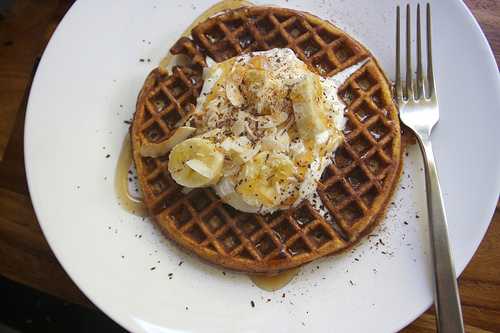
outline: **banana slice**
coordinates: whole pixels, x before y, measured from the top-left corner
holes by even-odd
[[[308,139],[313,137],[318,134],[327,130],[326,122],[326,118],[322,96],[322,87],[318,76],[310,72],[305,75],[303,79],[293,85],[290,94],[290,98],[292,101],[293,110],[300,137],[303,139]]]
[[[168,169],[171,174],[173,179],[180,185],[190,188],[211,186],[217,183],[220,178],[222,172],[224,160],[224,156],[211,141],[201,138],[190,138],[176,145],[171,151],[168,164]]]
[[[278,205],[293,194],[295,190],[294,166],[292,161],[288,156],[281,154],[270,154],[266,152],[261,152],[250,161],[243,165],[237,179],[236,193],[241,196],[246,203],[253,206],[261,206],[270,207]]]
[[[234,190],[237,184],[236,178],[231,176],[222,176],[219,182],[215,186],[214,184],[214,189],[223,202],[228,204],[238,210],[242,212],[251,213],[259,213],[260,206],[253,206],[243,201],[242,197],[237,194]]]

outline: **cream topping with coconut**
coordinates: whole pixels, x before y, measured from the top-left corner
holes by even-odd
[[[338,87],[354,72],[362,66],[361,62],[330,78],[324,78],[309,71],[290,49],[273,49],[268,51],[245,54],[220,63],[207,59],[208,66],[203,73],[204,84],[194,113],[183,127],[182,132],[193,137],[184,141],[186,135],[179,135],[183,142],[172,142],[163,146],[173,147],[169,159],[169,171],[178,183],[189,188],[211,186],[222,200],[240,211],[255,213],[271,213],[279,209],[286,209],[297,205],[304,200],[309,200],[316,191],[320,177],[326,166],[330,164],[335,151],[344,138],[342,133],[346,120],[344,116],[345,105],[337,97]]]

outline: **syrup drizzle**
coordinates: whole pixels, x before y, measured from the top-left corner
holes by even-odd
[[[254,282],[256,286],[266,291],[272,292],[280,289],[286,286],[294,277],[298,273],[299,269],[298,269],[272,276],[258,275],[248,275],[250,279]]]
[[[134,196],[131,192],[129,186],[129,172],[132,166],[133,162],[130,144],[130,136],[128,132],[124,139],[119,157],[115,174],[115,189],[119,203],[124,209],[133,214],[140,216],[148,216],[149,214],[148,210],[141,197]]]

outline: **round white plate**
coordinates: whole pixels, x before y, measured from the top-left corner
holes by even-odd
[[[137,95],[148,73],[158,64],[178,37],[197,16],[213,5],[214,1],[174,0],[118,1],[80,0],[73,5],[54,34],[39,65],[30,95],[25,132],[25,162],[31,197],[44,234],[61,264],[81,290],[105,313],[128,330],[136,332],[326,332],[383,332],[396,331],[414,320],[432,304],[428,235],[421,157],[418,147],[410,147],[402,182],[383,222],[374,232],[352,251],[340,256],[318,261],[306,267],[281,291],[267,292],[254,285],[247,276],[216,268],[179,249],[166,239],[152,220],[130,214],[118,204],[115,191],[115,168],[128,126],[124,121],[132,120]],[[477,248],[489,225],[500,190],[500,139],[497,126],[500,122],[500,85],[498,69],[484,35],[464,4],[458,1],[434,1],[433,11],[435,66],[441,118],[432,135],[442,184],[457,272],[462,272]],[[277,5],[311,12],[343,28],[369,48],[380,61],[390,77],[394,76],[395,2],[387,0],[368,2],[364,0],[328,1],[276,0]],[[266,0],[258,0],[255,4],[268,4]]]

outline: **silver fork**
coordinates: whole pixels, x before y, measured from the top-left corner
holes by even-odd
[[[430,4],[427,4],[427,19],[426,23],[427,39],[427,71],[424,75],[422,52],[422,45],[420,15],[420,5],[417,6],[417,64],[416,79],[413,75],[411,64],[411,38],[410,7],[408,3],[406,15],[406,79],[404,84],[401,78],[400,25],[400,8],[397,6],[396,67],[396,92],[401,121],[414,131],[422,151],[425,169],[431,249],[431,258],[433,274],[434,296],[437,326],[438,332],[464,332],[462,314],[456,276],[454,268],[444,207],[431,140],[431,131],[439,118],[439,112],[432,64]]]

